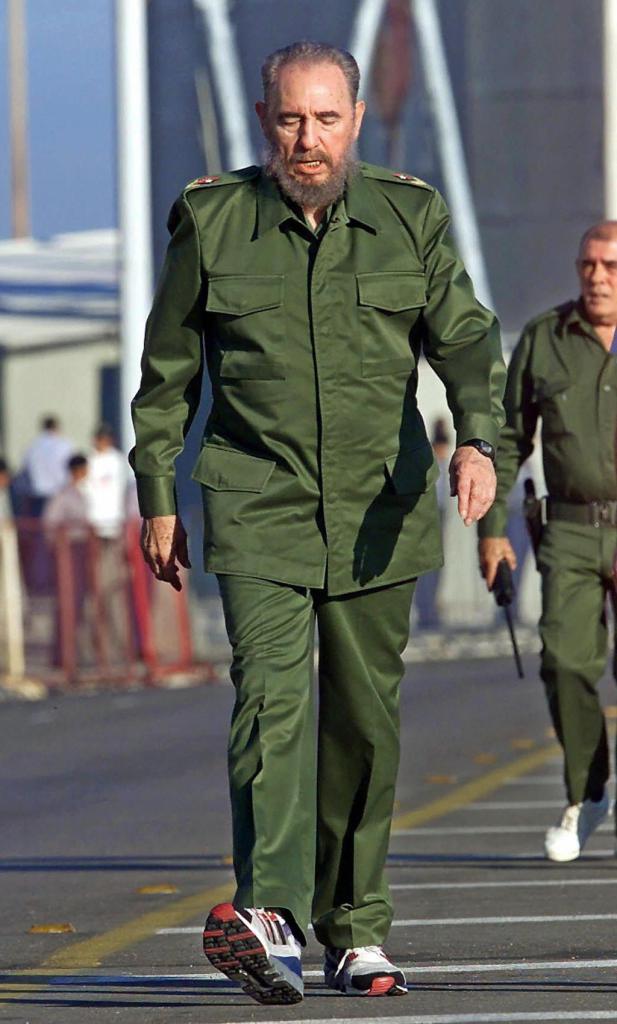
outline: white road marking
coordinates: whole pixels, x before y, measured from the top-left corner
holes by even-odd
[[[389,889],[394,890],[434,890],[499,888],[548,887],[600,885],[617,885],[617,877],[596,879],[574,878],[570,877],[566,879],[524,880],[465,882],[413,883],[404,883],[390,884]]]
[[[395,867],[399,868],[407,864],[424,863],[428,860],[436,862],[442,859],[447,863],[456,863],[459,859],[463,864],[470,861],[477,862],[503,862],[512,863],[518,861],[524,862],[529,860],[542,861],[546,860],[540,846],[532,850],[516,852],[488,852],[484,854],[472,852],[457,854],[431,852],[424,854],[418,852],[408,853],[401,851],[389,851],[387,867]],[[583,862],[600,859],[615,858],[616,848],[590,850],[586,848],[577,862]]]
[[[479,802],[461,806],[457,809],[458,811],[509,810],[526,810],[534,808],[541,809],[564,808],[564,801],[537,801],[529,800],[523,801]]]
[[[392,922],[392,927],[422,927],[471,925],[537,923],[572,922],[582,922],[612,920],[617,920],[617,912],[608,914],[509,916],[449,918],[428,919],[397,919]],[[163,935],[202,934],[203,926],[183,926],[157,929],[155,934]]]
[[[555,915],[503,916],[481,917],[442,918],[432,919],[400,919],[392,922],[392,927],[422,927],[470,925],[496,925],[530,923],[583,922],[617,920],[617,913],[609,914]]]
[[[559,971],[596,970],[609,970],[614,971],[617,966],[617,959],[591,959],[584,960],[462,963],[427,965],[416,965],[412,963],[399,963],[400,968],[410,975],[479,974]],[[167,982],[198,981],[221,981],[225,977],[219,971],[173,974],[81,974],[50,976],[47,984],[56,986],[69,985],[120,985],[126,982],[135,980]],[[5,971],[5,976],[9,977],[14,976],[16,983],[27,984],[29,976],[19,972]],[[303,970],[303,977],[318,979],[324,977],[321,970]],[[40,984],[40,975],[36,972],[36,985]]]
[[[507,825],[479,826],[424,827],[396,830],[392,832],[392,838],[415,836],[436,836],[459,835],[545,833],[547,825]],[[603,823],[594,832],[612,832],[614,828],[613,823]]]
[[[599,1020],[617,1021],[617,1011],[597,1011],[581,1010],[572,1012],[555,1010],[546,1012],[530,1012],[486,1013],[430,1015],[390,1016],[382,1018],[390,1024],[515,1024],[515,1022],[537,1022],[570,1020],[575,1022]],[[375,1024],[375,1015],[369,1017],[337,1018],[337,1024]],[[324,1018],[318,1019],[302,1019],[302,1024],[324,1024]],[[280,1019],[261,1021],[261,1024],[280,1024]],[[237,1024],[229,1020],[226,1024]]]

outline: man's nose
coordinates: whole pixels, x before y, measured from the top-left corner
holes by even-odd
[[[310,150],[316,145],[317,137],[317,127],[315,121],[309,118],[305,118],[302,122],[298,139],[300,146],[305,150]]]
[[[597,283],[605,279],[605,269],[603,263],[600,261],[596,261],[598,262],[593,263],[591,268],[590,279],[592,282]]]

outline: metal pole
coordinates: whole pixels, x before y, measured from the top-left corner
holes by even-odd
[[[604,86],[604,170],[605,192],[605,218],[610,219],[617,219],[617,0],[604,0],[603,9],[603,64]]]
[[[196,6],[201,10],[204,20],[209,47],[209,54],[215,88],[223,122],[223,134],[226,156],[231,169],[251,165],[254,160],[246,111],[242,75],[229,14],[228,0],[195,0]]]
[[[473,197],[469,180],[465,156],[435,0],[410,0],[415,23],[427,89],[432,107],[446,191],[452,215],[452,226],[463,261],[473,281],[476,293],[481,302],[492,308],[491,291],[484,262]]]
[[[370,74],[375,47],[385,5],[387,0],[360,0],[354,22],[349,49],[359,65],[361,77],[359,97],[364,98],[370,79]]]
[[[8,22],[10,125],[12,214],[12,233],[15,238],[29,237],[30,233],[29,190],[27,129],[28,118],[27,93],[27,62],[25,13],[24,0],[8,0],[7,18]]]
[[[23,623],[22,585],[16,529],[12,522],[0,520],[0,590],[2,601],[6,647],[6,663],[5,668],[9,677],[15,681],[23,678],[25,673],[25,657]]]
[[[125,452],[133,445],[133,431],[130,413],[130,401],[139,387],[141,355],[145,322],[152,300],[152,256],[148,76],[146,0],[116,0],[117,94],[119,220],[121,232],[121,338],[122,356],[121,379],[122,444]]]

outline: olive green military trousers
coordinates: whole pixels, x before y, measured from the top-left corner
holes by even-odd
[[[542,613],[540,628],[542,642],[541,671],[554,727],[564,752],[564,774],[569,803],[578,803],[587,798],[598,799],[609,776],[609,756],[605,721],[598,693],[598,684],[606,666],[608,639],[606,606],[609,599],[616,605],[611,572],[617,537],[615,528],[587,526],[552,520],[545,527],[539,553],[538,565],[542,575]],[[613,674],[617,668],[613,652]]]
[[[326,593],[247,577],[218,576],[233,659],[231,673],[236,692],[229,744],[229,767],[237,906],[262,906],[287,910],[303,934],[312,919],[317,939],[324,944],[344,948],[383,943],[391,925],[392,905],[384,876],[399,756],[399,685],[403,671],[402,654],[408,639],[410,605],[416,581],[330,598]],[[314,686],[314,644],[315,622],[319,637],[318,687]]]

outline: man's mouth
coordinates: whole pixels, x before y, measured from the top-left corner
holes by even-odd
[[[292,168],[299,170],[302,173],[314,173],[326,169],[328,165],[325,160],[318,158],[304,158],[300,159],[296,158],[292,164]]]

